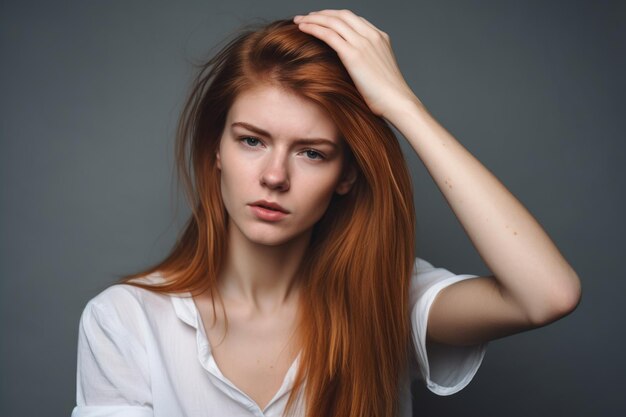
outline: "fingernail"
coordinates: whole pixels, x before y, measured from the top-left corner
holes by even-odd
[[[302,17],[301,15],[297,15],[295,16],[294,16],[293,20],[295,21],[301,19]]]

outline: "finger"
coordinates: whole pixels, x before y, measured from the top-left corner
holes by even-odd
[[[386,34],[366,19],[353,13],[352,11],[344,9],[345,10],[336,10],[329,9],[310,13],[321,14],[325,14],[343,19],[356,31],[365,37],[372,40],[377,36],[386,35]]]
[[[334,31],[337,33],[349,43],[353,45],[357,44],[364,37],[353,28],[345,21],[337,17],[317,13],[315,14],[310,14],[293,21],[298,24],[305,23],[310,23],[325,27]]]
[[[306,23],[298,23],[298,28],[302,31],[318,38],[326,43],[337,52],[340,57],[345,56],[345,52],[350,46],[347,41],[334,30],[312,23]]]
[[[359,16],[359,19],[366,25],[376,31],[380,31],[380,29],[379,29],[366,19],[363,17]]]

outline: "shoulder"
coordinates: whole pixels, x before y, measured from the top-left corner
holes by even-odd
[[[422,275],[426,276],[455,275],[444,268],[434,266],[429,262],[417,256],[414,261],[413,271],[413,275]]]
[[[149,290],[125,283],[117,283],[108,287],[89,300],[87,304],[89,306],[98,308],[103,310],[131,308],[132,306],[141,307],[148,299],[162,295]],[[157,284],[164,281],[163,277],[156,273],[131,280],[136,283]]]
[[[433,266],[430,262],[416,256],[414,263],[412,275],[412,281],[413,285],[427,286],[444,279],[455,276],[455,274],[445,268]]]
[[[430,262],[416,256],[411,279],[411,286],[410,290],[411,302],[413,306],[419,299],[434,299],[438,292],[444,288],[457,282],[467,279],[476,277],[476,275],[466,274],[456,274],[445,268],[433,266]]]
[[[91,327],[99,327],[124,332],[138,333],[146,326],[148,318],[159,303],[169,302],[169,296],[128,284],[114,284],[103,290],[87,302],[81,315],[81,326],[86,328]],[[165,279],[157,273],[138,278],[132,281],[144,283],[157,284]]]

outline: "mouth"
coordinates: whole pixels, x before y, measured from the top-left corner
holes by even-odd
[[[278,222],[282,220],[287,217],[289,212],[280,210],[273,206],[265,204],[259,204],[255,203],[249,205],[252,214],[258,219],[267,222]]]
[[[283,207],[276,203],[270,202],[263,200],[249,204],[252,206],[260,207],[267,210],[271,211],[284,213],[288,215],[289,211],[283,208]]]

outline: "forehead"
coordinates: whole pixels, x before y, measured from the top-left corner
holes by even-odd
[[[311,137],[322,137],[339,142],[339,130],[326,110],[312,101],[292,92],[274,85],[263,84],[244,91],[237,96],[228,113],[227,122],[228,126],[234,122],[244,122],[252,124],[261,128],[276,136]]]

